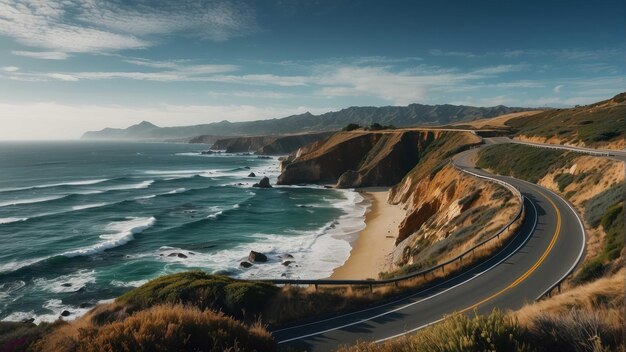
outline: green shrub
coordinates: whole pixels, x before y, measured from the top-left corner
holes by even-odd
[[[351,131],[356,130],[360,128],[361,128],[361,126],[357,124],[353,123],[351,123],[342,129],[342,131]]]
[[[584,265],[579,273],[573,278],[573,283],[577,285],[585,283],[596,279],[602,276],[605,270],[605,266],[602,259],[597,257],[584,264]]]
[[[588,223],[594,228],[600,225],[601,220],[605,212],[614,204],[622,202],[626,187],[623,183],[619,183],[602,192],[585,202],[584,207],[584,215]]]
[[[555,176],[554,175],[554,180],[557,184],[559,189],[559,191],[563,192],[566,187],[571,184],[574,180],[574,175],[573,175],[569,173],[561,173]]]
[[[245,315],[253,315],[261,313],[266,304],[280,291],[277,287],[264,283],[241,281],[221,275],[213,275],[198,271],[189,271],[160,277],[126,293],[118,298],[117,302],[129,305],[131,311],[145,309],[154,305],[167,303],[178,304],[189,304],[204,309],[222,310],[235,316],[241,316],[245,311]]]

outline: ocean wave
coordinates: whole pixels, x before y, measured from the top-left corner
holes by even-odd
[[[104,191],[126,190],[135,189],[143,189],[147,188],[154,183],[154,180],[147,180],[142,182],[134,184],[130,184],[122,185],[107,187]]]
[[[33,280],[33,282],[38,289],[53,293],[66,293],[78,291],[88,284],[92,284],[96,282],[95,270],[82,269],[74,273],[57,277],[52,279],[38,278]]]
[[[156,219],[153,217],[148,218],[131,218],[125,221],[115,222],[108,225],[105,231],[112,232],[99,236],[103,241],[88,247],[73,250],[62,253],[63,256],[67,257],[71,257],[91,255],[105,251],[105,250],[121,246],[133,240],[135,235],[151,227],[156,223]]]
[[[11,217],[7,218],[0,218],[0,225],[3,224],[7,224],[16,222],[20,222],[28,220],[28,218],[20,218]]]
[[[351,244],[365,227],[364,217],[369,205],[359,193],[349,190],[336,190],[343,195],[343,199],[333,201],[331,205],[342,211],[342,215],[317,229],[305,231],[301,230],[291,230],[284,234],[257,233],[253,235],[254,242],[232,248],[209,253],[193,252],[180,248],[162,247],[155,254],[160,260],[192,268],[210,268],[215,272],[225,272],[241,278],[263,279],[284,277],[297,278],[318,279],[330,277],[334,269],[342,265],[348,259],[351,249]],[[251,249],[268,255],[268,261],[262,265],[255,265],[247,269],[240,269],[239,263],[246,260]],[[288,266],[281,265],[287,254],[293,257],[288,259],[295,263]],[[179,257],[173,253],[183,253],[186,257]]]
[[[65,304],[59,299],[52,299],[45,302],[42,306],[44,310],[51,313],[37,315],[34,311],[23,312],[23,311],[14,312],[2,319],[2,321],[17,321],[17,322],[29,319],[34,318],[34,323],[38,324],[42,322],[53,322],[59,319],[67,321],[75,320],[89,311],[93,307],[82,308]],[[61,317],[61,313],[66,310],[72,313],[66,317]]]
[[[108,205],[111,203],[95,203],[93,204],[88,204],[82,205],[72,206],[72,211],[83,210],[92,208],[96,208]]]
[[[110,180],[108,179],[96,179],[94,180],[83,180],[66,182],[60,183],[48,184],[11,188],[0,189],[0,192],[9,192],[26,190],[35,189],[39,189],[56,187],[65,186],[74,186],[91,185],[100,183]]]
[[[28,204],[40,203],[59,199],[67,197],[67,195],[56,195],[54,196],[43,197],[37,198],[21,199],[17,199],[8,201],[0,202],[0,207]]]

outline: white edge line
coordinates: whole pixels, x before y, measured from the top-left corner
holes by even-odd
[[[271,333],[278,333],[284,331],[291,330],[321,323],[328,321],[342,318],[348,316],[361,313],[391,305],[410,298],[435,288],[449,281],[449,280],[435,286],[429,287],[423,290],[402,298],[373,307],[332,317],[326,319],[284,328],[271,331]],[[480,178],[484,178],[494,182],[503,186],[520,198],[522,210],[524,205],[524,198],[516,187],[499,179],[473,173],[462,168],[456,165],[453,166],[471,175]],[[512,222],[508,225],[512,225]]]
[[[464,281],[435,294],[397,308],[376,315],[368,318],[363,319],[336,327],[284,340],[277,342],[281,344],[317,335],[355,325],[381,317],[404,309],[441,295],[478,277],[488,272],[508,259],[519,251],[528,241],[532,236],[536,227],[538,218],[537,214],[537,210],[533,202],[529,200],[534,209],[535,219],[532,228],[525,240],[515,249],[505,257],[492,266]],[[448,282],[454,279],[454,277],[439,284],[426,290],[431,290]],[[403,299],[407,299],[423,292],[423,291],[410,296]],[[508,244],[503,250],[507,248]],[[426,324],[421,327],[427,326]]]
[[[581,229],[582,239],[582,245],[579,253],[577,258],[567,272],[559,279],[553,284],[545,291],[534,300],[539,300],[546,294],[552,290],[557,284],[561,282],[569,275],[573,272],[576,267],[580,262],[585,250],[586,246],[586,232],[583,224],[581,219],[578,214],[569,202],[550,190],[546,189],[547,190],[565,203],[575,215],[579,223]]]

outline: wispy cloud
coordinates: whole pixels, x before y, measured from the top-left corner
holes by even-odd
[[[554,92],[558,94],[563,86],[564,85],[556,85],[553,90]]]
[[[69,56],[67,53],[54,51],[12,51],[13,55],[33,58],[37,59],[50,60],[66,60]]]
[[[445,51],[438,49],[431,49],[430,51],[429,49],[429,54],[433,56],[451,56],[455,57],[474,58],[479,57],[479,55],[470,52],[452,51]]]
[[[5,66],[1,68],[1,69],[6,72],[15,72],[19,70],[19,67],[13,66]]]
[[[243,35],[256,28],[254,11],[243,2],[219,0],[210,1],[192,0],[150,2],[146,1],[129,2],[118,0],[95,0],[83,1],[79,0],[49,1],[27,0],[0,0],[0,35],[8,36],[25,45],[57,51],[57,54],[45,54],[28,51],[18,51],[18,55],[34,57],[61,59],[66,52],[105,52],[128,49],[142,49],[155,44],[148,36],[178,34],[196,36],[209,40],[222,41],[235,36]]]

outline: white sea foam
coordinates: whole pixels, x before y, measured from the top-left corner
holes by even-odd
[[[55,187],[64,186],[72,186],[91,185],[100,183],[110,180],[108,179],[97,179],[93,180],[87,180],[73,181],[61,183],[47,184],[21,187],[0,189],[0,192],[21,191],[21,190],[38,189]]]
[[[255,235],[256,240],[252,243],[239,246],[235,248],[211,253],[190,252],[181,248],[163,247],[156,254],[161,260],[189,267],[210,268],[216,271],[227,271],[231,273],[235,270],[235,275],[242,278],[279,278],[283,275],[292,278],[305,278],[312,279],[329,277],[335,268],[342,265],[347,259],[351,250],[350,243],[355,240],[359,232],[365,228],[364,216],[369,205],[358,192],[347,190],[340,190],[346,199],[332,202],[332,206],[342,210],[344,214],[337,219],[316,230],[306,231],[290,231],[290,235],[282,235],[259,233]],[[239,269],[239,263],[246,260],[251,249],[268,255],[268,262],[261,265],[255,265],[247,269]],[[287,254],[292,254],[294,263],[286,267],[281,264]],[[177,256],[168,256],[172,253],[184,253],[188,258],[181,258]]]
[[[82,210],[87,209],[100,207],[108,205],[110,203],[96,203],[92,204],[89,204],[73,206],[72,209],[73,210]]]
[[[108,232],[99,236],[103,241],[91,246],[65,252],[62,255],[70,257],[90,255],[102,252],[109,249],[124,245],[134,239],[134,235],[139,233],[152,226],[156,223],[156,219],[153,217],[148,218],[130,218],[125,221],[115,222],[108,225],[105,230]]]
[[[154,180],[147,180],[142,182],[134,184],[130,184],[124,185],[114,186],[106,188],[106,191],[119,190],[141,189],[143,189],[147,188],[154,183]]]
[[[62,293],[75,292],[86,286],[87,284],[96,282],[95,270],[82,269],[74,273],[57,277],[52,279],[37,278],[33,282],[38,289],[53,293]]]
[[[37,198],[23,199],[7,200],[9,201],[0,202],[0,207],[11,206],[15,205],[28,204],[39,203],[54,200],[60,199],[66,197],[66,195],[54,195],[56,196],[41,197]]]
[[[7,224],[11,223],[25,221],[29,219],[27,218],[20,218],[10,217],[8,218],[0,218],[0,224]]]
[[[111,283],[113,286],[120,287],[138,287],[148,282],[149,280],[145,279],[147,280],[126,281],[128,282],[116,280],[112,280]]]
[[[83,315],[91,309],[91,307],[81,308],[65,304],[59,299],[52,299],[45,302],[41,307],[50,312],[46,314],[36,315],[34,311],[24,312],[14,312],[1,320],[4,321],[21,321],[34,318],[34,323],[38,324],[42,322],[53,322],[59,319],[69,321],[74,320]],[[70,315],[66,317],[61,317],[61,313],[66,310],[69,311]]]

